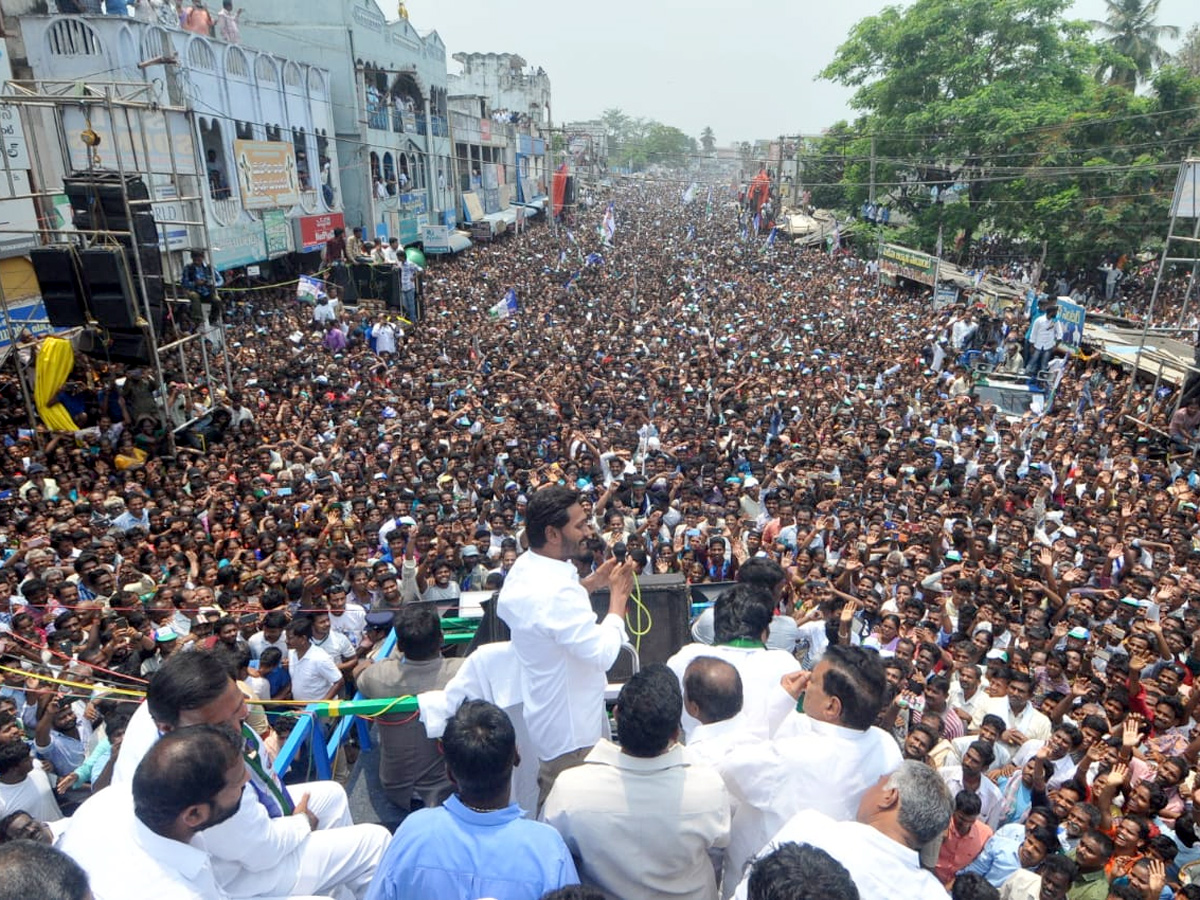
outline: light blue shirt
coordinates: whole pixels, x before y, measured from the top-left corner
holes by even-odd
[[[521,810],[515,803],[496,811],[478,812],[467,808],[455,794],[442,807],[422,809],[409,815],[395,832],[368,892],[366,900],[476,900],[482,896],[499,900],[538,900],[544,893],[580,882],[570,852],[556,830],[547,824],[521,818]]]
[[[998,888],[1013,874],[1022,868],[1018,854],[1019,849],[1025,838],[1025,825],[1020,823],[1014,823],[1002,827],[994,833],[978,856],[972,863],[957,874],[974,873],[982,875],[989,883]]]

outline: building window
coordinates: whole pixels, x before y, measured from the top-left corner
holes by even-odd
[[[234,121],[236,139],[241,140],[254,140],[254,126],[252,122]]]
[[[277,125],[265,125],[266,140],[271,141],[283,141],[281,126]]]
[[[284,65],[284,81],[286,86],[292,88],[300,88],[302,84],[301,73],[299,66],[294,62],[290,61]]]
[[[225,55],[225,70],[230,76],[243,80],[249,80],[250,72],[248,60],[245,53],[236,46],[231,45],[226,48]]]
[[[188,62],[190,66],[207,72],[215,72],[217,68],[215,56],[209,44],[202,38],[194,38],[189,42],[188,51]]]
[[[388,196],[395,196],[397,192],[397,178],[395,164],[392,153],[386,152],[383,157],[383,180],[385,189]],[[402,166],[404,157],[401,154]]]
[[[53,23],[46,33],[46,37],[49,53],[54,56],[103,56],[103,48],[99,38],[93,28],[84,21],[67,18]]]
[[[298,178],[300,183],[301,190],[307,191],[312,189],[312,183],[311,172],[307,149],[307,138],[304,129],[292,129],[292,140],[295,152]]]
[[[382,178],[379,154],[373,150],[369,155],[369,164],[371,179],[371,186],[372,195],[377,199],[385,199],[388,197]]]
[[[255,78],[259,82],[260,86],[271,89],[278,89],[278,72],[274,62],[269,56],[263,55],[259,55],[255,63]]]
[[[228,177],[228,167],[220,120],[200,117],[198,121],[200,133],[201,145],[205,158],[206,176],[210,197],[214,200],[225,200],[231,197],[230,183]]]

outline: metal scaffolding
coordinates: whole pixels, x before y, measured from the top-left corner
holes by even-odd
[[[156,328],[149,284],[161,279],[165,321],[175,321],[165,310],[188,302],[178,287],[182,270],[174,254],[187,248],[172,245],[171,229],[186,228],[186,244],[203,250],[215,272],[210,252],[212,245],[204,199],[206,170],[192,109],[159,102],[153,84],[134,82],[108,82],[92,85],[79,81],[5,82],[0,103],[17,111],[29,151],[30,176],[27,192],[20,192],[24,170],[13,169],[9,155],[1,153],[9,200],[31,199],[37,212],[37,230],[0,228],[0,234],[30,235],[38,246],[56,245],[80,248],[129,240],[130,284],[136,289],[138,321],[149,346],[163,422],[169,436],[173,433],[162,354],[177,351],[183,380],[189,381],[187,350],[198,341],[210,402],[215,405],[209,343],[222,358],[225,389],[232,392],[231,366],[223,319],[219,314],[215,326],[205,326],[203,315],[195,333],[161,343]],[[97,187],[102,176],[116,177],[121,197],[127,230],[80,229],[55,215],[65,195],[64,177],[92,179]],[[155,217],[162,274],[147,272],[140,255],[134,215],[165,203],[174,204],[179,214],[172,218]],[[130,198],[127,179],[139,176],[148,188],[149,199]],[[19,347],[4,294],[0,285],[0,306],[15,348]],[[38,422],[24,378],[20,379],[32,428]],[[80,332],[106,330],[102,324],[91,320]],[[214,307],[220,309],[219,289],[214,288]]]

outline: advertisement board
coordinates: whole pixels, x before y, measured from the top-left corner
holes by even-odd
[[[449,241],[450,228],[444,225],[432,225],[426,224],[422,229],[420,239],[427,253],[450,253],[451,249]]]
[[[883,272],[934,287],[934,277],[936,266],[936,257],[897,245],[885,244],[882,249],[880,267]]]
[[[291,233],[285,213],[281,210],[268,210],[263,213],[262,218],[267,256],[273,259],[290,251],[292,247],[291,238]]]
[[[178,192],[173,184],[160,184],[154,188],[155,202],[151,207],[160,234],[159,244],[161,251],[186,250],[190,246],[188,226],[179,224],[169,224],[188,220],[183,203],[178,201]]]
[[[1059,298],[1057,302],[1058,312],[1056,317],[1061,327],[1061,336],[1058,343],[1059,348],[1075,351],[1079,350],[1083,336],[1086,311],[1084,307],[1064,298]]]
[[[261,222],[240,222],[233,225],[210,228],[210,234],[214,245],[211,254],[214,266],[220,271],[262,261],[268,257],[263,227]]]
[[[299,179],[294,145],[288,142],[234,140],[234,163],[243,204],[248,209],[261,209],[287,207],[297,204],[300,199]]]
[[[323,249],[327,241],[331,239],[336,228],[344,228],[344,217],[342,213],[329,213],[315,216],[303,216],[298,219],[299,239],[298,244],[303,251],[309,252],[315,250]]]

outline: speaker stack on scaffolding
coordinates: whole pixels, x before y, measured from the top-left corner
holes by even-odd
[[[147,187],[139,176],[84,172],[64,178],[64,190],[70,202],[74,226],[83,239],[80,243],[55,244],[30,251],[49,322],[56,327],[84,327],[76,346],[90,357],[132,364],[149,364],[154,352],[149,330],[153,327],[155,337],[162,337],[165,291],[158,234]]]

